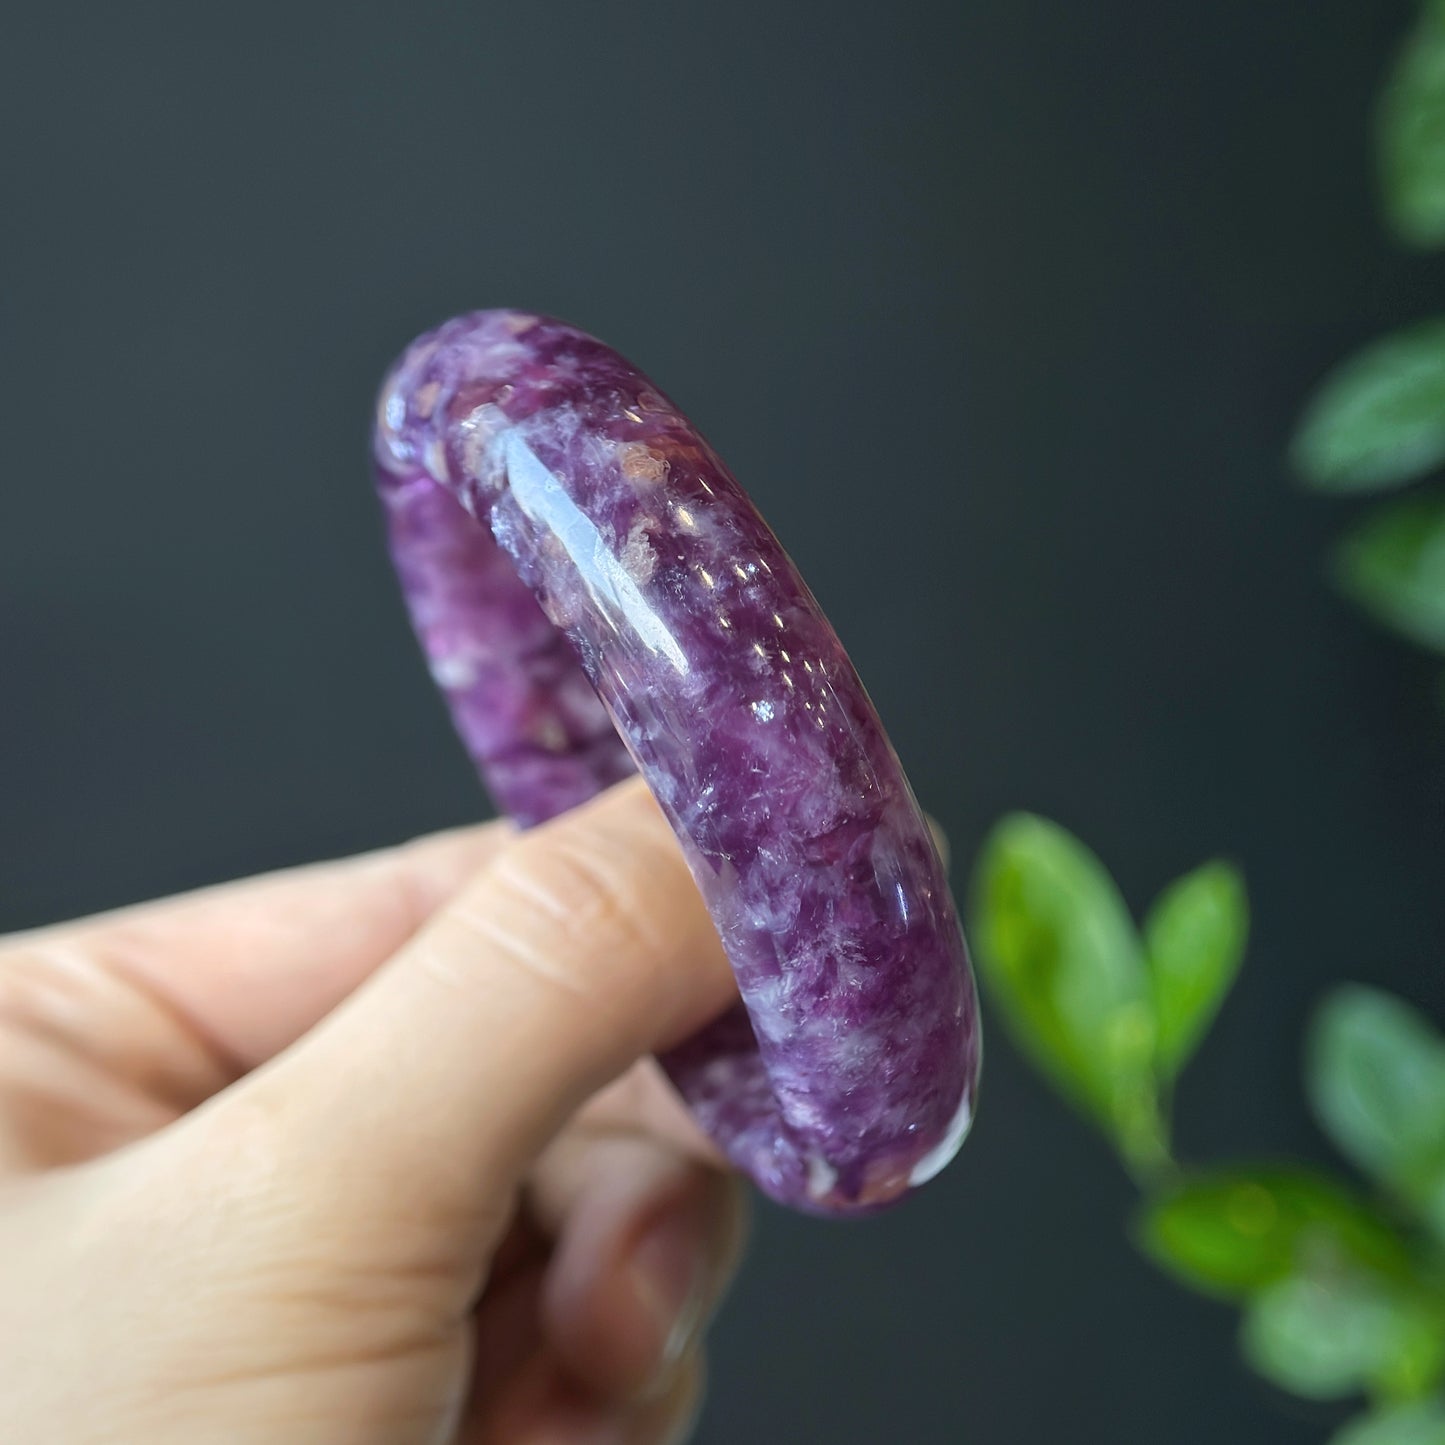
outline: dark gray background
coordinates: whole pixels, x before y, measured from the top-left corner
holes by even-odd
[[[1440,1014],[1445,935],[1445,726],[1432,667],[1364,625],[1321,581],[1325,546],[1351,513],[1292,489],[1279,459],[1293,413],[1322,367],[1377,329],[1445,305],[1445,266],[1393,251],[1373,216],[1366,110],[1409,9],[1396,1],[973,0],[969,3],[380,3],[11,7],[0,29],[0,702],[0,926],[26,925],[252,870],[374,845],[477,816],[485,807],[413,648],[383,553],[363,461],[371,390],[410,334],[458,309],[499,303],[550,310],[586,325],[639,360],[704,426],[793,550],[867,679],[922,796],[953,833],[959,878],[992,819],[1017,805],[1054,815],[1096,846],[1139,907],[1171,876],[1218,850],[1246,867],[1258,917],[1246,976],[1181,1092],[1180,1142],[1190,1157],[1321,1149],[1297,1090],[1298,1041],[1312,998],[1342,976],[1385,982]],[[762,1212],[753,1260],[718,1331],[704,1442],[1312,1442],[1335,1416],[1276,1396],[1236,1364],[1231,1312],[1184,1296],[1132,1253],[1122,1227],[1133,1196],[1100,1145],[1022,1068],[995,1029],[977,1137],[943,1180],[894,1216],[847,1228]]]

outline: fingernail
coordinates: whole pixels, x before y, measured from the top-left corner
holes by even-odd
[[[637,1296],[655,1322],[660,1346],[656,1380],[663,1383],[689,1351],[703,1323],[707,1307],[709,1270],[706,1228],[696,1209],[674,1209],[654,1223],[635,1248],[629,1269]]]

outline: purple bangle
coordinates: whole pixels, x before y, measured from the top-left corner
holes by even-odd
[[[960,1147],[973,1115],[980,1055],[976,997],[961,932],[937,851],[896,756],[842,647],[796,570],[734,478],[677,408],[635,367],[592,337],[556,320],[505,310],[466,314],[417,339],[396,364],[380,392],[374,447],[391,546],[415,627],[464,743],[500,807],[525,827],[565,812],[636,769],[675,828],[736,975],[742,1003],[661,1060],[704,1129],[767,1195],[792,1206],[832,1215],[874,1210],[936,1174]]]

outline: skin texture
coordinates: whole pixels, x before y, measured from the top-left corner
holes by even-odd
[[[736,1001],[733,978],[667,822],[635,780],[524,836],[500,823],[0,940],[0,1386],[6,1438],[17,1441],[353,1445],[658,1445],[684,1436],[702,1387],[701,1332],[738,1258],[745,1223],[738,1190],[647,1056],[685,1038]]]

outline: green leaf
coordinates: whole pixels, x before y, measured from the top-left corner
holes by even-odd
[[[1248,904],[1242,877],[1234,867],[1216,860],[1195,870],[1168,887],[1149,912],[1144,925],[1145,952],[1153,990],[1157,1029],[1157,1064],[1162,1078],[1173,1079],[1185,1064],[1215,1016],[1242,963],[1248,931]]]
[[[1072,1101],[1105,1126],[1131,1164],[1148,1168],[1167,1156],[1152,1070],[1156,1034],[1148,977],[1137,932],[1112,879],[1091,852],[1062,828],[1034,815],[1016,814],[1003,819],[987,841],[974,877],[973,936],[980,971],[1016,1042]]]
[[[1337,573],[1342,589],[1379,620],[1417,642],[1445,652],[1445,496],[1407,498],[1375,510],[1342,541],[1337,554]]]
[[[1332,1437],[1330,1445],[1445,1445],[1445,1406],[1438,1400],[1426,1400],[1404,1406],[1373,1412],[1350,1423]]]
[[[1279,1282],[1259,1295],[1246,1311],[1240,1341],[1246,1358],[1258,1372],[1282,1388],[1310,1399],[1337,1399],[1371,1388],[1393,1395],[1417,1393],[1437,1381],[1442,1357],[1438,1321],[1427,1307],[1407,1292],[1385,1286],[1366,1275],[1349,1273],[1336,1277],[1298,1276]]]
[[[1379,170],[1387,220],[1398,237],[1408,244],[1424,248],[1445,244],[1445,6],[1426,4],[1417,23],[1405,43],[1381,98],[1377,120]]]
[[[1292,446],[1292,461],[1301,475],[1319,490],[1338,493],[1366,492],[1395,486],[1422,476],[1445,461],[1445,319],[1433,319],[1379,340],[1340,366],[1325,379],[1308,406]]]
[[[1421,1015],[1392,995],[1352,985],[1335,991],[1322,1006],[1311,1031],[1307,1069],[1308,1089],[1318,1118],[1340,1149],[1360,1167],[1420,1212],[1445,1239],[1445,1043]]]
[[[1142,1248],[1163,1268],[1194,1289],[1226,1299],[1244,1299],[1305,1269],[1316,1271],[1356,1268],[1391,1278],[1408,1277],[1409,1260],[1405,1247],[1392,1229],[1351,1192],[1325,1176],[1295,1167],[1263,1165],[1223,1169],[1192,1175],[1146,1207],[1135,1232]]]

